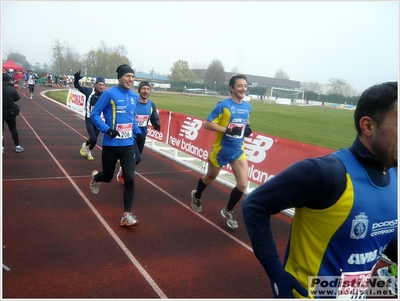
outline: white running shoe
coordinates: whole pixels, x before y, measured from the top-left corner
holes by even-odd
[[[85,141],[82,145],[81,150],[80,148],[80,153],[83,157],[87,157],[87,153],[88,149],[86,145],[86,143]]]
[[[132,212],[128,214],[123,216],[121,219],[120,226],[130,226],[137,225],[138,223],[136,216],[134,216]]]
[[[16,152],[19,153],[24,152],[24,148],[22,146],[18,145],[17,147],[16,145]]]
[[[230,228],[234,229],[238,228],[238,224],[236,220],[234,218],[234,211],[228,211],[226,207],[225,207],[221,210],[221,214],[225,219],[226,217],[227,224]]]
[[[191,206],[193,210],[194,211],[200,213],[202,210],[201,199],[197,199],[195,196],[196,190],[193,190],[191,193]]]
[[[87,153],[87,158],[86,156],[87,160],[91,160],[89,161],[94,160],[94,157],[92,155],[90,150],[88,150]]]
[[[93,170],[91,174],[90,188],[92,193],[94,194],[98,194],[99,190],[99,187],[101,183],[96,181],[95,182],[94,176],[99,173],[98,172],[97,170]]]

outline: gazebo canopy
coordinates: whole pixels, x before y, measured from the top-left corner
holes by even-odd
[[[6,62],[2,65],[3,70],[4,69],[12,69],[18,71],[22,71],[26,70],[22,66],[18,65],[11,60],[10,60]]]

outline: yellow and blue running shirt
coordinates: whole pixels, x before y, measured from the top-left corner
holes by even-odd
[[[217,124],[226,128],[236,126],[242,128],[241,134],[237,136],[233,136],[222,133],[216,133],[216,138],[214,141],[210,157],[210,162],[214,165],[220,167],[239,159],[245,158],[244,147],[243,140],[244,142],[244,133],[245,127],[249,120],[249,116],[251,112],[252,108],[248,102],[244,101],[240,104],[232,100],[232,98],[228,98],[217,103],[217,104],[207,117],[207,121]]]
[[[333,154],[343,163],[346,169],[346,188],[337,202],[325,210],[317,210],[304,207],[296,209],[296,213],[293,219],[292,228],[286,261],[285,270],[295,276],[303,285],[307,285],[308,276],[339,276],[343,279],[355,273],[370,277],[376,263],[382,255],[386,247],[397,232],[397,212],[394,201],[397,200],[397,181],[391,180],[388,186],[382,187],[373,184],[368,175],[349,150],[342,150]],[[394,167],[389,170],[391,179],[397,179],[397,171]],[[301,266],[302,273],[297,273]]]
[[[304,287],[308,288],[308,276],[349,278],[356,274],[369,277],[375,265],[383,254],[397,254],[397,243],[398,221],[398,179],[397,168],[384,169],[382,165],[360,141],[357,137],[352,146],[347,149],[338,151],[330,155],[317,158],[310,158],[293,164],[246,196],[242,202],[243,218],[256,256],[270,277],[278,276],[275,271],[280,261],[270,223],[271,216],[287,208],[296,208],[284,261],[284,269],[295,277]]]

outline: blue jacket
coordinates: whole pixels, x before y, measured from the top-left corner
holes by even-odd
[[[141,133],[136,121],[136,106],[138,101],[138,97],[137,93],[131,90],[127,90],[119,86],[114,87],[104,91],[96,103],[90,115],[91,120],[94,124],[102,133],[106,133],[110,128],[118,131],[121,135],[112,139],[107,136],[109,135],[103,135],[102,144],[104,146],[127,146],[134,145],[134,139],[136,135]],[[103,113],[105,121],[101,117],[101,113]]]

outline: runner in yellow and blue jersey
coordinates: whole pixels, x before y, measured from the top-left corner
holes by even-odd
[[[196,212],[202,212],[201,197],[202,193],[208,185],[214,182],[223,166],[230,164],[237,182],[231,193],[227,206],[222,209],[220,213],[226,220],[228,226],[234,229],[238,227],[238,224],[234,217],[234,207],[240,200],[248,184],[248,164],[244,148],[244,138],[250,136],[252,132],[249,122],[249,118],[252,108],[250,104],[243,100],[247,92],[247,78],[243,75],[235,75],[230,79],[229,86],[231,97],[220,102],[216,105],[207,118],[205,125],[205,129],[216,132],[216,136],[209,158],[207,173],[198,181],[197,188],[191,192],[191,207]]]
[[[270,279],[274,297],[287,298],[306,296],[320,298],[326,297],[335,298],[356,298],[365,297],[368,293],[368,282],[376,264],[384,253],[392,262],[397,262],[398,204],[398,146],[398,101],[397,82],[388,82],[368,88],[361,96],[355,109],[354,119],[357,136],[352,146],[335,152],[331,155],[299,161],[258,187],[242,201],[242,211],[244,220],[254,252]],[[283,265],[280,261],[270,223],[271,216],[289,208],[295,208],[289,241]]]

